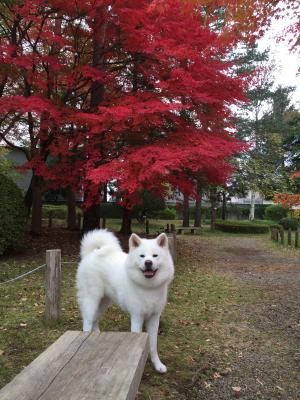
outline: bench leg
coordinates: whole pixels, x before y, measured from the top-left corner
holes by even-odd
[[[147,321],[146,319],[146,329],[149,335],[149,343],[150,357],[153,365],[156,371],[160,373],[164,373],[167,372],[167,367],[160,361],[157,350],[157,339],[159,324],[160,315],[154,314],[156,315],[151,316]]]

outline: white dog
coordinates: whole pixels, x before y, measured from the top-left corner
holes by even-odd
[[[81,243],[81,261],[78,268],[77,277],[78,300],[83,320],[83,331],[99,330],[99,320],[104,311],[111,301],[119,305],[122,309],[131,315],[131,332],[142,332],[144,320],[149,337],[149,346],[151,360],[156,371],[163,373],[167,371],[166,366],[160,361],[157,351],[157,338],[160,316],[166,304],[168,287],[173,278],[174,272],[173,262],[168,247],[168,238],[163,232],[155,239],[143,239],[133,233],[129,240],[129,254],[123,252],[118,240],[113,233],[103,230],[93,230],[84,236]]]

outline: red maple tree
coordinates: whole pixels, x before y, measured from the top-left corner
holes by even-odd
[[[8,23],[9,34],[1,38],[1,80],[4,84],[0,106],[0,110],[4,116],[2,137],[8,140],[7,131],[14,127],[15,134],[25,127],[31,141],[30,161],[26,167],[32,168],[36,177],[51,186],[85,190],[87,209],[99,200],[99,187],[112,180],[121,192],[124,206],[129,208],[137,202],[139,190],[144,189],[163,196],[167,183],[192,193],[195,175],[203,174],[212,182],[223,182],[231,171],[229,158],[242,147],[232,134],[231,105],[243,100],[244,79],[233,75],[232,63],[226,62],[228,51],[228,39],[204,26],[202,16],[182,6],[180,0],[154,1],[137,0],[119,1],[85,1],[69,3],[59,0],[24,1],[19,7],[11,6]],[[15,26],[19,32],[15,41]]]

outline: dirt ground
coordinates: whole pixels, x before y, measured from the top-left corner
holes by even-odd
[[[209,400],[239,398],[250,400],[259,399],[300,399],[300,264],[299,253],[275,248],[266,237],[244,237],[229,236],[217,238],[181,238],[180,247],[185,254],[199,254],[199,264],[203,257],[207,257],[214,272],[235,281],[241,298],[240,304],[236,302],[224,308],[215,324],[224,337],[225,359],[230,351],[230,365],[225,370],[214,374],[214,378],[207,382],[201,381],[193,398]],[[200,370],[206,368],[205,363],[209,365],[211,360],[205,360],[200,366]],[[217,354],[215,364],[221,363],[222,355]],[[194,380],[197,385],[197,375]]]

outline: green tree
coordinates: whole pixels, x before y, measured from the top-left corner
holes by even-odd
[[[242,107],[237,116],[238,136],[247,142],[249,146],[248,151],[240,155],[237,161],[237,172],[233,179],[240,192],[250,192],[251,203],[250,208],[249,219],[254,219],[255,205],[255,193],[259,193],[266,198],[272,198],[275,191],[283,191],[287,189],[289,185],[288,169],[285,162],[286,156],[286,152],[283,146],[285,138],[285,129],[284,114],[291,109],[290,95],[295,88],[289,87],[279,87],[274,90],[273,66],[268,60],[268,55],[264,53],[254,59],[252,64],[256,67],[257,72],[253,80],[252,85],[248,93],[249,103]],[[255,53],[250,56],[254,57]]]

